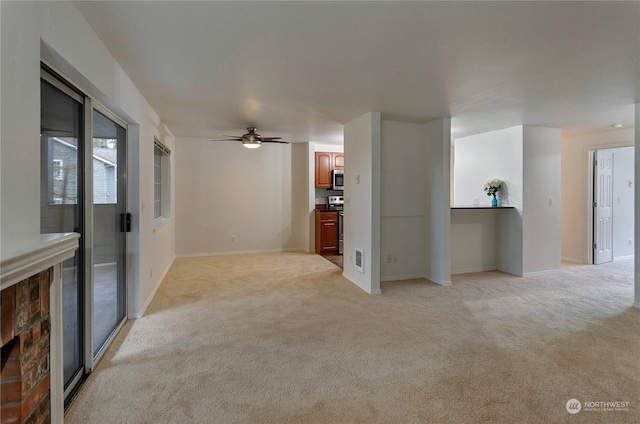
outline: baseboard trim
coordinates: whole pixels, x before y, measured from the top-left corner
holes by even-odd
[[[537,276],[549,274],[553,274],[560,273],[562,269],[554,269],[552,270],[547,270],[531,272],[526,272],[521,276],[526,277]]]
[[[484,268],[480,267],[478,268],[473,268],[456,270],[452,270],[452,275],[458,274],[462,274],[480,272],[486,272],[495,271],[498,269],[496,268]]]
[[[425,279],[426,277],[422,274],[409,274],[405,275],[391,276],[381,278],[381,282],[399,281],[404,280],[417,279],[421,279],[419,278]]]
[[[380,289],[372,290],[370,290],[364,286],[354,278],[346,273],[344,271],[342,274],[343,277],[355,285],[366,293],[373,295],[378,295],[382,293]]]
[[[298,251],[303,252],[307,251],[303,248],[286,248],[282,249],[265,249],[255,250],[235,251],[213,252],[200,253],[188,254],[179,254],[175,256],[178,258],[206,257],[215,256],[240,255],[247,254],[275,253],[293,252]]]
[[[421,278],[425,278],[429,281],[436,284],[443,286],[450,286],[452,285],[452,281],[450,280],[442,281],[438,281],[433,278],[434,277],[428,276],[424,276]]]
[[[585,261],[580,259],[568,257],[562,256],[561,259],[561,261],[563,261],[578,264],[585,264]]]
[[[158,290],[172,266],[176,258],[175,254],[168,266],[161,275],[150,295],[141,309],[132,319],[136,319],[140,318],[145,315],[146,310],[155,296]]]
[[[615,261],[620,260],[624,260],[633,259],[636,257],[633,255],[628,255],[626,256],[614,257],[613,260]]]

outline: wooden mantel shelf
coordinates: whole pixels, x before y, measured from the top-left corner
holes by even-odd
[[[79,233],[56,233],[36,235],[19,240],[8,248],[3,250],[0,259],[0,288],[5,289],[37,273],[62,262],[74,256],[75,252],[79,245]]]

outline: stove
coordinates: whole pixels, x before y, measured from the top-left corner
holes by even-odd
[[[339,211],[338,218],[338,223],[339,245],[338,254],[341,255],[343,254],[343,228],[344,214],[343,210],[344,206],[344,196],[340,195],[341,196],[328,196],[327,201],[327,210],[334,211]]]
[[[327,210],[338,211],[342,211],[344,206],[344,196],[340,195],[341,196],[328,196],[327,199]]]

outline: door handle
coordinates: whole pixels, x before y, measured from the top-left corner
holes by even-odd
[[[124,213],[122,214],[121,215],[121,232],[131,232],[131,213]]]

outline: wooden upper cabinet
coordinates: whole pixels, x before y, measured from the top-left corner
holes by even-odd
[[[333,154],[329,152],[315,152],[315,188],[331,188],[331,173],[333,165]]]
[[[333,153],[334,163],[334,169],[344,170],[344,153]]]
[[[331,188],[331,176],[332,170],[336,169],[343,170],[344,168],[344,153],[324,152],[315,152],[315,188]]]

